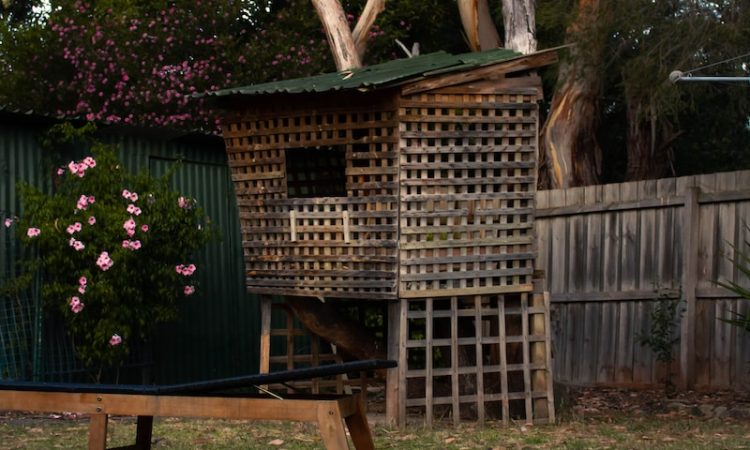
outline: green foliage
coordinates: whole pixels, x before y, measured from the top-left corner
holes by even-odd
[[[30,280],[29,273],[41,271],[43,278],[42,294],[46,310],[62,315],[75,345],[77,356],[89,367],[120,364],[134,342],[145,340],[156,325],[175,318],[180,300],[195,291],[191,258],[212,236],[210,221],[192,199],[186,199],[170,189],[168,175],[155,179],[144,173],[133,175],[125,172],[110,146],[94,142],[90,147],[93,156],[58,169],[57,190],[50,196],[27,184],[19,185],[24,214],[15,220],[16,233],[23,244],[33,248],[34,258],[26,262],[26,280]],[[67,140],[82,138],[81,131],[66,124],[55,128],[51,135]],[[17,282],[14,289],[22,287]]]
[[[676,319],[679,313],[678,310],[679,304],[679,300],[662,299],[657,302],[650,316],[651,326],[651,332],[647,335],[642,335],[638,337],[639,343],[643,346],[648,346],[656,355],[656,361],[663,363],[671,363],[674,359],[674,345],[680,340],[676,333]]]
[[[651,326],[649,334],[641,334],[636,337],[641,346],[647,346],[655,353],[657,362],[664,364],[667,368],[667,374],[664,380],[666,390],[669,390],[673,387],[672,378],[672,374],[669,368],[675,358],[674,349],[675,344],[679,341],[679,336],[677,332],[677,326],[682,315],[681,302],[675,299],[661,298],[656,303],[650,315],[650,322]]]
[[[750,238],[744,240],[745,251],[739,248],[734,248],[734,255],[733,262],[740,277],[745,279],[750,280],[750,246]],[[750,301],[750,288],[733,281],[718,281],[717,284],[727,289],[746,301]],[[744,314],[733,312],[734,318],[723,320],[726,322],[736,326],[750,334],[750,313]],[[745,224],[745,229],[749,237],[750,235],[750,225]]]
[[[699,2],[664,0],[634,0],[627,2],[607,2],[596,25],[582,31],[576,38],[585,44],[598,34],[605,35],[606,48],[600,61],[591,61],[605,74],[598,139],[604,150],[605,182],[622,181],[627,158],[635,147],[650,148],[654,164],[657,160],[668,161],[669,171],[663,175],[684,175],[750,167],[750,131],[746,126],[750,112],[750,98],[747,94],[747,86],[707,83],[668,82],[669,74],[676,69],[684,71],[705,66],[747,53],[749,4],[735,1]],[[742,64],[746,59],[700,69],[695,75],[748,76],[748,67]]]

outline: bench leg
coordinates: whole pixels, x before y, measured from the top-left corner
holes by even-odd
[[[317,413],[319,429],[324,445],[327,450],[348,450],[348,445],[346,437],[346,432],[343,423],[343,418],[340,409],[337,404],[332,406],[319,406]]]
[[[99,414],[92,414],[90,417],[89,427],[88,446],[89,450],[106,450],[106,441],[107,433],[108,415],[101,413]]]
[[[345,419],[354,445],[356,450],[374,450],[374,445],[370,428],[367,419],[362,395],[359,395],[357,401],[357,409],[356,413],[350,416]]]
[[[137,420],[136,441],[135,448],[139,450],[150,450],[151,448],[152,433],[153,427],[153,416],[138,416]]]

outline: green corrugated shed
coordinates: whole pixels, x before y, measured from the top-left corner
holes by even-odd
[[[101,140],[119,145],[119,157],[130,171],[146,170],[159,175],[173,162],[181,160],[182,166],[173,179],[174,186],[186,195],[196,197],[221,233],[222,240],[208,245],[199,258],[200,291],[185,300],[178,321],[161,326],[151,346],[137,351],[131,363],[148,368],[146,372],[136,369],[137,377],[147,372],[147,382],[168,383],[205,379],[257,372],[259,328],[256,299],[245,292],[244,273],[237,206],[229,175],[223,143],[219,137],[160,130],[140,129],[102,125],[98,134]],[[72,380],[83,376],[82,367],[75,361],[59,324],[42,319],[38,297],[33,292],[27,299],[0,298],[0,379],[21,379]],[[24,180],[42,188],[49,184],[51,175],[50,162],[37,141],[55,120],[28,112],[11,111],[0,109],[0,215],[18,213],[20,206],[15,187],[18,180]],[[20,250],[11,231],[0,227],[0,282],[15,273]],[[80,149],[70,155],[70,159],[83,157],[84,150]],[[141,382],[131,376],[127,381]]]
[[[206,94],[210,96],[253,95],[285,93],[304,93],[373,88],[392,86],[424,77],[462,71],[508,61],[524,55],[508,49],[496,49],[487,51],[452,55],[442,51],[409,58],[396,60],[341,72],[324,74],[305,78],[266,83],[220,90]]]

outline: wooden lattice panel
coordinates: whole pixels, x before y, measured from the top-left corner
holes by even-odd
[[[536,180],[537,104],[536,90],[519,90],[500,93],[467,93],[467,88],[446,88],[401,98],[400,111],[400,256],[399,297],[405,298],[484,294],[528,291],[532,290],[533,256],[533,211]]]
[[[407,350],[400,353],[399,367],[400,419],[403,423],[408,416],[423,416],[427,426],[436,421],[451,419],[455,423],[464,420],[501,420],[505,422],[546,423],[554,421],[553,383],[551,373],[551,356],[548,296],[541,294],[515,293],[501,295],[401,300],[401,347]]]
[[[397,247],[397,143],[396,110],[381,99],[368,98],[366,102],[341,101],[342,107],[321,107],[321,101],[310,103],[291,102],[253,111],[239,113],[229,120],[224,132],[231,171],[239,206],[247,279],[248,292],[257,293],[325,297],[384,299],[396,299]],[[337,164],[325,162],[336,156],[346,159],[338,165],[343,171],[340,178],[331,175]],[[336,185],[340,183],[344,189],[339,194]],[[303,160],[305,152],[309,152],[309,160]],[[287,157],[296,159],[291,164]]]

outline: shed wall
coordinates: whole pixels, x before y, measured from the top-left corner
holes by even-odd
[[[400,293],[402,298],[492,294],[511,292],[527,292],[532,290],[533,259],[533,214],[536,179],[536,151],[538,111],[536,90],[501,90],[457,86],[406,96],[400,101]]]
[[[396,299],[397,243],[397,134],[396,111],[389,96],[381,93],[379,97],[357,98],[330,96],[325,99],[280,101],[272,106],[239,112],[227,120],[224,131],[229,162],[239,206],[248,292],[265,294],[335,297],[357,299]],[[289,185],[305,186],[299,178],[292,180],[287,171],[291,148],[297,156],[333,147],[343,150],[340,156],[345,158],[345,194],[331,197],[291,198]],[[329,181],[310,177],[306,181],[311,186]],[[316,168],[311,166],[309,171],[312,175]]]

